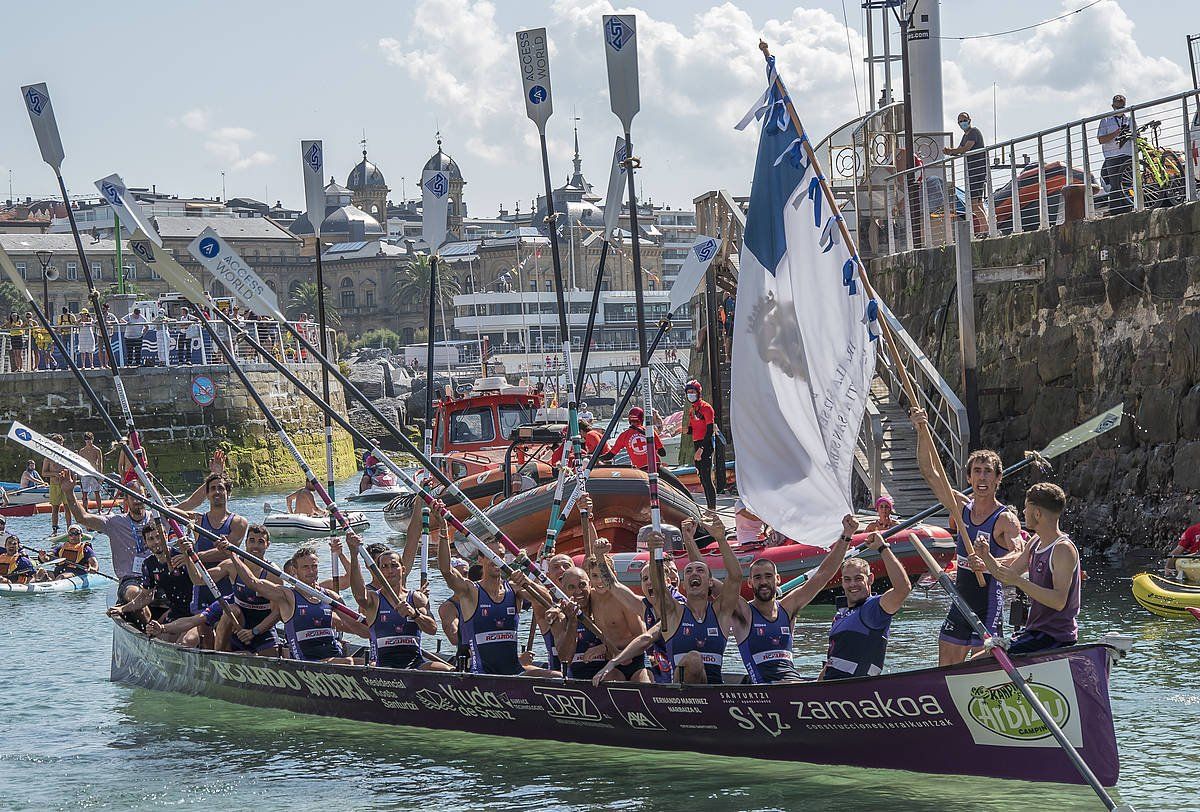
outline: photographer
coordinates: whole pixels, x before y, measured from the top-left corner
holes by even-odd
[[[1132,177],[1133,151],[1134,141],[1129,135],[1129,122],[1124,110],[1127,101],[1123,95],[1118,94],[1113,97],[1112,104],[1113,114],[1102,119],[1097,127],[1097,140],[1102,146],[1104,158],[1101,175],[1108,192],[1120,195],[1131,183]],[[1122,135],[1127,136],[1122,143]]]

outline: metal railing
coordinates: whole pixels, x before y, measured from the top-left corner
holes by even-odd
[[[954,219],[970,217],[973,223],[972,240],[1045,229],[1064,222],[1195,201],[1200,158],[1200,92],[1191,90],[1077,120],[966,153],[935,160],[888,174],[882,194],[859,195],[858,225],[868,224],[878,239],[868,242],[867,256],[948,245],[955,241]],[[1117,136],[1105,144],[1098,137]]]
[[[869,490],[872,504],[882,493],[882,450],[884,439],[882,419],[880,412],[872,401],[868,399],[862,426],[857,441],[857,452],[854,458],[854,470]]]
[[[966,408],[946,381],[886,305],[880,302],[880,316],[885,319],[893,337],[902,363],[912,382],[920,406],[928,415],[928,423],[937,449],[942,458],[949,461],[953,469],[951,473],[957,483],[965,480],[965,464],[969,446],[970,432]],[[898,371],[894,367],[888,353],[881,348],[877,355],[877,372],[888,387],[893,402],[899,403],[904,395]]]
[[[225,356],[194,320],[162,320],[139,325],[109,322],[109,333],[117,363],[121,366],[177,366],[221,364]],[[0,373],[64,370],[68,367],[47,333],[39,327],[0,325]],[[106,367],[100,334],[93,322],[56,325],[54,330],[67,346],[76,364],[85,369]],[[297,364],[317,363],[276,321],[239,320],[239,325],[280,359]],[[240,362],[253,363],[262,361],[255,349],[246,340],[232,336],[232,330],[223,323],[213,322],[212,326],[226,346],[232,346],[236,357]],[[314,322],[292,322],[306,339],[317,345],[320,331]],[[336,361],[336,336],[333,328],[327,328],[331,360]]]

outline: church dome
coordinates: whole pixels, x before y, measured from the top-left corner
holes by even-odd
[[[451,180],[462,180],[462,174],[457,164],[452,157],[442,151],[439,139],[437,152],[427,161],[423,168],[424,170],[445,171],[449,174]]]
[[[364,149],[362,160],[352,170],[348,177],[346,186],[353,191],[358,191],[373,187],[386,187],[384,176],[378,167],[367,159],[367,154]]]

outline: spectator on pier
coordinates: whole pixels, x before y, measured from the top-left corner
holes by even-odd
[[[23,367],[23,358],[26,339],[25,323],[21,319],[16,311],[11,311],[5,326],[9,337],[11,371],[21,371]]]
[[[986,191],[987,167],[987,154],[981,150],[987,145],[980,130],[972,125],[970,115],[965,112],[960,112],[957,119],[958,126],[963,131],[963,135],[957,147],[947,147],[943,151],[950,156],[966,155],[967,182],[973,217],[973,230],[976,235],[987,234],[987,218],[983,203]]]
[[[35,324],[31,330],[36,356],[36,370],[49,370],[54,368],[54,363],[51,353],[52,340],[49,332],[40,324]]]
[[[86,309],[81,310],[78,325],[78,338],[77,349],[80,360],[80,366],[85,369],[100,365],[97,351],[97,341],[90,312]]]
[[[124,322],[125,326],[123,332],[126,355],[125,365],[135,367],[141,365],[141,356],[142,350],[141,341],[146,329],[148,321],[139,308],[134,308],[132,312]]]
[[[1101,176],[1110,195],[1110,211],[1128,210],[1131,203],[1124,192],[1132,184],[1132,169],[1134,140],[1128,137],[1122,144],[1120,136],[1129,134],[1129,122],[1124,110],[1127,102],[1123,95],[1117,93],[1112,100],[1113,114],[1100,120],[1097,129],[1097,141],[1102,145],[1104,160],[1101,170]]]

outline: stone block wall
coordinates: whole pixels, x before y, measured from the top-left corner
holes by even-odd
[[[122,372],[135,423],[148,453],[151,470],[171,488],[198,483],[207,471],[207,458],[218,448],[226,450],[231,475],[242,489],[297,485],[303,475],[235,375],[225,365],[181,368],[139,368]],[[18,420],[45,434],[61,433],[71,449],[82,447],[84,431],[93,431],[97,444],[107,449],[114,438],[70,372],[9,373],[0,377],[0,419]],[[284,378],[265,364],[246,365],[248,376],[318,475],[325,470],[323,413]],[[125,427],[111,375],[105,370],[91,370],[86,375],[120,428]],[[0,445],[0,479],[15,479],[29,455],[25,448],[7,440]],[[335,427],[335,468],[339,477],[351,475],[356,468],[353,442],[347,433]],[[214,381],[217,392],[214,403],[200,408],[191,397],[192,377],[204,373]],[[316,368],[298,368],[298,376],[318,393],[322,377]],[[341,386],[331,380],[331,400],[340,413],[346,413]],[[116,467],[117,453],[106,457],[106,471]]]
[[[972,245],[975,269],[1045,262],[1045,280],[975,286],[982,440],[1009,461],[1120,401],[1128,414],[1119,429],[1064,457],[1053,476],[1071,496],[1067,523],[1090,547],[1167,546],[1189,522],[1189,514],[1200,499],[1200,203],[1063,225],[1046,231],[985,240]],[[879,292],[954,388],[961,391],[953,247],[894,255],[871,262],[872,278]],[[1026,478],[1010,484],[1007,497],[1018,500]]]

